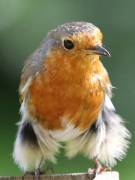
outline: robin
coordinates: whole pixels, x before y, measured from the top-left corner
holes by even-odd
[[[55,156],[59,151],[62,146],[61,142],[64,142],[65,153],[68,158],[71,158],[80,153],[95,161],[97,166],[96,171],[100,171],[103,167],[111,167],[115,165],[117,160],[121,160],[125,156],[129,143],[130,134],[125,126],[122,118],[117,114],[111,101],[112,93],[112,86],[107,71],[100,60],[100,56],[110,56],[109,51],[102,46],[102,38],[103,36],[99,28],[90,23],[84,22],[70,22],[59,26],[55,29],[49,32],[45,40],[43,40],[40,46],[28,59],[22,71],[21,80],[19,90],[21,101],[21,106],[20,110],[22,117],[21,121],[20,121],[16,140],[15,142],[13,156],[15,161],[24,172],[33,172],[38,173],[42,170],[45,160],[49,160],[55,162]]]

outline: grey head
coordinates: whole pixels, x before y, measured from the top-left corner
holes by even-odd
[[[98,30],[99,32],[99,28],[92,24],[93,23],[85,22],[68,22],[70,23],[66,23],[58,26],[54,29],[52,30],[48,33],[48,38],[53,38],[57,39],[61,37],[61,36],[72,35],[82,32],[82,33],[85,32],[93,33]]]

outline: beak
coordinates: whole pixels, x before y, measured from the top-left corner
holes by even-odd
[[[92,53],[100,55],[102,55],[106,56],[111,57],[111,55],[107,49],[102,46],[96,45],[98,46],[93,47],[89,49]]]

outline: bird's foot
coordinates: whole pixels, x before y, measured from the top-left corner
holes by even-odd
[[[40,175],[46,174],[44,172],[39,169],[34,170],[36,171],[30,172],[29,171],[24,174],[24,178],[27,176],[34,176],[34,179],[36,180],[40,180]]]
[[[94,169],[89,168],[88,170],[88,174],[95,176],[94,177],[98,174],[103,173],[101,172],[111,171],[111,168],[106,166],[104,166],[98,161],[100,160],[95,160],[96,165]]]
[[[35,180],[40,180],[40,175],[44,174],[43,173],[40,169],[36,169],[34,173],[35,174],[34,178],[35,176]]]
[[[100,167],[102,168],[92,168],[94,169],[89,168],[88,171],[89,174],[95,174],[96,175],[102,173],[102,172],[111,171],[111,168],[104,166]]]

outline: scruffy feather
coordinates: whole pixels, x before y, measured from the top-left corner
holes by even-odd
[[[130,134],[128,130],[127,130],[121,117],[115,113],[115,109],[111,101],[110,97],[106,94],[104,102],[102,106],[101,111],[96,122],[94,131],[92,128],[88,129],[84,132],[82,132],[76,127],[72,124],[67,123],[68,121],[67,117],[63,117],[63,124],[65,124],[65,130],[56,130],[56,131],[44,129],[36,120],[32,118],[28,112],[27,104],[27,100],[24,99],[21,107],[22,119],[20,123],[18,124],[20,128],[19,129],[14,149],[13,156],[17,164],[25,171],[32,170],[39,167],[42,157],[44,160],[48,159],[51,161],[56,162],[55,156],[57,152],[58,153],[61,146],[60,142],[66,142],[65,151],[66,149],[66,155],[70,158],[74,156],[78,153],[82,153],[90,159],[94,159],[96,158],[100,160],[104,164],[108,166],[113,166],[116,164],[117,160],[121,160],[125,155],[129,144]],[[30,144],[22,143],[20,135],[20,129],[27,120],[31,124],[37,138],[38,146],[33,146],[33,148]]]
[[[42,159],[42,154],[41,149],[37,146],[38,147],[32,146],[28,145],[30,144],[25,144],[21,142],[21,140],[19,136],[19,134],[18,134],[16,139],[14,148],[13,157],[15,161],[24,172],[28,172],[28,171],[30,172],[34,170],[34,169],[38,169]]]
[[[66,156],[70,158],[74,156],[78,153],[82,153],[90,159],[96,159],[100,160],[103,164],[109,166],[113,166],[116,164],[117,160],[119,160],[123,159],[126,154],[127,149],[129,145],[130,133],[125,126],[123,121],[121,117],[117,115],[114,109],[114,107],[110,100],[108,96],[106,96],[104,104],[101,112],[98,118],[96,125],[96,130],[94,131],[90,129],[86,130],[86,132],[81,135],[73,140],[68,142],[67,144],[66,151]]]
[[[121,117],[116,114],[113,104],[111,102],[110,98],[106,95],[105,101],[103,105],[102,110],[99,116],[95,126],[95,130],[91,129],[87,129],[85,132],[81,133],[78,128],[76,128],[69,124],[65,131],[50,131],[46,130],[36,122],[32,123],[32,126],[38,140],[38,147],[32,147],[28,144],[23,144],[20,140],[19,132],[15,144],[14,152],[13,156],[17,164],[25,171],[34,169],[38,167],[42,158],[51,160],[51,161],[55,162],[55,157],[56,153],[58,153],[61,146],[60,142],[66,142],[65,151],[66,149],[66,155],[70,158],[74,156],[78,153],[82,153],[90,159],[97,159],[101,161],[105,165],[109,166],[113,166],[116,164],[117,160],[121,160],[125,156],[127,149],[129,145],[130,134],[128,130],[127,130]],[[71,139],[71,134],[75,137]],[[29,115],[25,111],[24,116],[25,114]],[[21,122],[20,127],[21,129],[22,124]],[[23,118],[23,123],[25,122]]]

